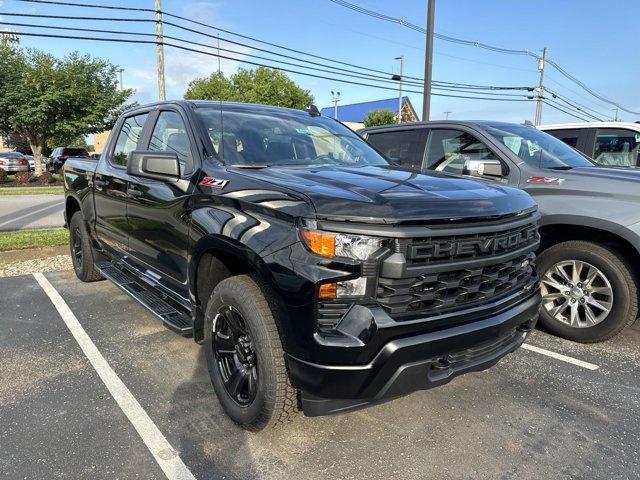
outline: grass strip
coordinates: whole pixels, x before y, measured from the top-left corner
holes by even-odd
[[[62,186],[40,186],[38,187],[10,187],[0,188],[0,195],[50,195],[57,194],[62,195],[64,191]]]
[[[17,250],[31,248],[64,245],[69,242],[69,235],[68,230],[61,228],[54,228],[52,229],[42,229],[24,230],[8,232],[0,232],[0,251]]]

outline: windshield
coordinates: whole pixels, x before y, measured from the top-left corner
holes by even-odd
[[[249,110],[244,108],[224,108],[223,113],[217,108],[204,108],[196,109],[207,131],[210,141],[217,155],[228,165],[247,167],[272,166],[331,166],[354,167],[377,165],[388,166],[386,160],[356,134],[341,124],[329,118],[285,111],[277,111],[257,108]]]
[[[546,133],[531,127],[519,125],[500,125],[487,128],[488,133],[501,142],[521,159],[528,164],[534,167],[556,169],[569,169],[575,167],[590,167],[595,165],[594,163],[560,140]]]

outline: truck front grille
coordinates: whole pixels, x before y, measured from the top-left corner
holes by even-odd
[[[536,223],[530,223],[516,228],[504,227],[503,231],[486,233],[455,235],[414,240],[400,239],[396,240],[393,256],[386,260],[394,265],[382,265],[376,296],[377,302],[397,321],[440,315],[493,303],[517,293],[532,282],[536,275],[533,266],[535,258],[534,252],[539,242]]]

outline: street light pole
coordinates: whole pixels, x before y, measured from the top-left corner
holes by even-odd
[[[332,96],[334,105],[334,119],[338,120],[338,110],[337,105],[340,100],[340,93],[338,90],[337,92],[331,91]]]
[[[534,124],[537,126],[542,123],[542,108],[544,97],[544,71],[546,60],[546,54],[547,50],[545,46],[543,49],[542,57],[539,61],[538,67],[540,74],[539,79],[539,83],[537,89],[537,99],[536,106],[535,119]]]
[[[448,120],[449,119],[449,115],[454,112],[449,111],[446,111],[444,112],[445,116],[445,120]]]
[[[426,39],[425,64],[424,83],[423,108],[422,117],[423,121],[429,121],[430,109],[432,74],[433,43],[434,33],[435,1],[436,0],[428,0],[427,12]]]
[[[399,125],[402,121],[403,94],[402,91],[403,84],[404,66],[404,55],[395,58],[396,60],[400,60],[400,73],[397,77],[395,74],[392,78],[399,81],[399,89],[398,110],[398,117],[397,122]]]
[[[166,101],[165,76],[164,58],[163,39],[163,30],[162,17],[161,0],[155,0],[155,10],[156,32],[156,42],[157,64],[158,89],[159,101]]]
[[[124,91],[123,82],[123,73],[124,69],[123,68],[119,68],[119,84],[121,92],[123,89]]]

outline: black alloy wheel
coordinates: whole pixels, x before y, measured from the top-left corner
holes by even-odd
[[[254,401],[258,387],[258,369],[257,360],[250,334],[247,330],[245,321],[240,312],[231,306],[223,305],[219,310],[213,323],[212,346],[218,369],[228,395],[240,406],[248,406]]]
[[[82,238],[80,229],[79,225],[75,225],[77,226],[71,231],[71,248],[74,260],[74,264],[80,269],[82,269],[83,263],[83,259]]]

